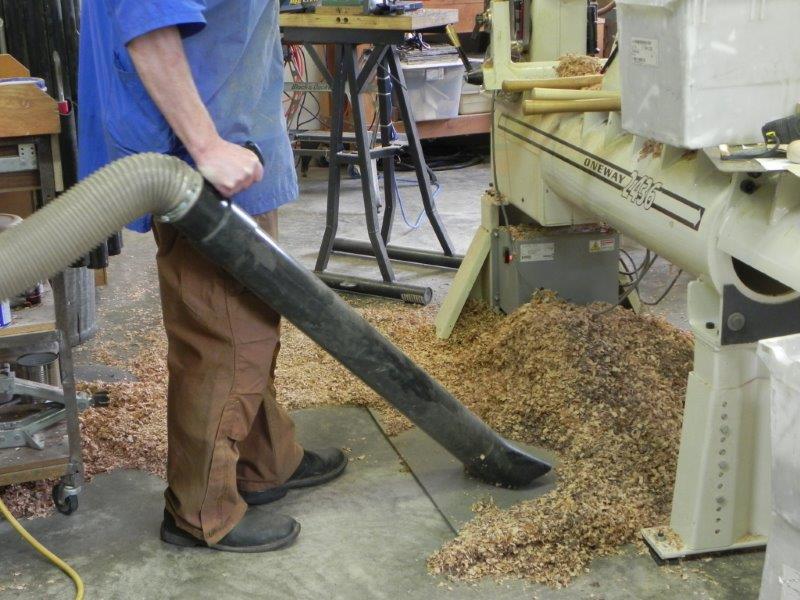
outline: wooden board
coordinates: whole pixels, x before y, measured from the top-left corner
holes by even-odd
[[[459,19],[456,25],[457,32],[462,33],[471,33],[475,25],[475,17],[484,11],[484,0],[424,0],[425,7],[429,9],[456,9],[459,13]]]
[[[60,119],[57,102],[32,84],[0,86],[0,137],[22,137],[60,133]]]
[[[472,115],[462,115],[450,119],[446,119],[430,121],[423,121],[417,123],[418,132],[421,139],[429,139],[445,137],[480,134],[485,134],[491,131],[491,113],[480,113]],[[404,132],[404,128],[398,126],[398,130]]]
[[[13,324],[3,328],[0,328],[0,338],[21,335],[50,332],[55,330],[55,320],[49,321]]]
[[[0,78],[17,77],[30,77],[30,71],[12,56],[8,54],[0,54]]]
[[[11,214],[24,218],[33,213],[35,206],[35,196],[29,191],[25,191],[5,192],[0,184],[0,213]]]
[[[488,230],[483,227],[479,227],[463,261],[461,267],[456,274],[449,291],[435,319],[436,335],[441,339],[449,338],[466,302],[472,291],[489,256],[491,245],[491,236]]]
[[[55,330],[55,314],[52,291],[50,290],[49,286],[45,286],[45,291],[43,295],[42,302],[39,306],[32,307],[12,311],[12,323],[6,327],[0,329],[0,338],[31,333],[41,333]]]
[[[69,449],[66,434],[66,423],[63,421],[42,432],[45,444],[45,449],[39,450],[26,447],[5,449],[0,449],[0,486],[63,476],[67,473],[69,464]]]
[[[395,31],[409,32],[452,24],[458,22],[459,16],[458,10],[450,9],[423,9],[406,14],[391,16],[382,16],[342,14],[328,12],[318,13],[287,13],[280,15],[280,27],[297,28],[326,28]]]
[[[26,171],[24,172],[0,173],[0,193],[15,192],[31,192],[39,189],[40,185],[40,179],[38,171]],[[28,216],[32,210],[24,214],[18,216]],[[12,214],[19,214],[8,210],[4,210],[1,212],[12,212]]]

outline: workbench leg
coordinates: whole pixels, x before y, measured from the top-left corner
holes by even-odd
[[[392,98],[393,88],[388,60],[384,55],[377,69],[377,79],[381,142],[384,147],[391,145],[393,134],[392,110],[393,110]],[[391,232],[394,220],[396,203],[396,174],[394,156],[388,156],[382,159],[384,184],[385,208],[381,232],[384,243],[388,244],[391,237]],[[374,51],[378,51],[377,47]]]
[[[380,230],[378,212],[378,199],[376,193],[376,178],[372,166],[372,142],[365,121],[363,108],[358,90],[357,71],[357,45],[346,45],[344,62],[351,93],[351,101],[358,155],[368,233],[384,282],[395,282],[395,276],[388,255],[385,243]]]
[[[59,347],[59,358],[67,429],[70,460],[69,471],[63,482],[76,494],[83,482],[83,469],[80,430],[70,335],[73,327],[77,332],[80,328],[74,323],[70,297],[68,289],[65,271],[55,276],[51,281],[55,311],[56,327],[60,334]],[[39,161],[40,189],[40,206],[45,206],[56,198],[56,180],[54,168],[51,141],[48,136],[37,139],[37,153]]]
[[[309,43],[304,43],[303,46],[306,51],[323,77],[326,83],[333,89],[335,82],[335,76],[331,74],[324,60],[319,55],[314,45]],[[341,62],[337,62],[333,72],[338,73],[338,68]]]
[[[74,488],[79,489],[83,482],[83,470],[81,446],[81,439],[72,355],[72,351],[65,328],[69,326],[69,300],[67,293],[65,275],[62,271],[51,280],[56,316],[56,326],[60,333],[59,352],[60,367],[67,427],[70,462],[69,472],[65,480],[66,485]]]
[[[433,199],[431,182],[421,145],[415,120],[408,100],[406,84],[401,64],[394,48],[390,48],[387,56],[392,73],[399,88],[397,93],[398,101],[408,140],[408,148],[413,160],[425,211],[445,255],[454,256],[454,247],[446,231]]]
[[[333,244],[337,234],[339,215],[339,200],[341,184],[341,167],[339,155],[343,147],[343,129],[345,94],[345,82],[343,68],[343,51],[341,45],[335,45],[331,110],[331,128],[328,196],[326,220],[326,226],[320,250],[315,267],[315,271],[322,272],[327,269],[333,249]]]

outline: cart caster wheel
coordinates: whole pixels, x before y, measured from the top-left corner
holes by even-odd
[[[78,495],[65,495],[64,490],[66,486],[62,483],[58,483],[53,487],[52,496],[56,508],[61,514],[70,515],[77,511],[78,507]]]

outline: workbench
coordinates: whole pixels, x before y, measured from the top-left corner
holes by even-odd
[[[315,13],[288,13],[281,16],[281,28],[307,29],[309,27],[370,30],[400,32],[393,43],[400,44],[405,32],[420,31],[455,23],[459,32],[463,33],[471,31],[474,25],[475,15],[483,11],[483,0],[470,0],[459,2],[448,2],[444,0],[427,3],[432,7],[404,15],[388,16],[370,16],[349,14],[342,9],[338,12],[332,9],[320,9]],[[420,139],[428,139],[489,133],[491,128],[491,113],[476,114],[462,115],[453,118],[418,122],[416,125]],[[342,38],[347,38],[347,33],[343,33]],[[400,130],[405,131],[402,124]]]
[[[53,491],[57,506],[62,512],[73,512],[77,507],[77,497],[83,477],[77,395],[75,389],[71,351],[67,333],[70,323],[69,298],[66,278],[64,272],[51,279],[52,300],[35,309],[30,309],[20,321],[0,329],[0,350],[26,352],[29,348],[49,345],[58,346],[63,396],[59,401],[64,405],[65,419],[40,433],[37,442],[42,448],[28,446],[0,449],[0,486],[43,479],[60,478],[60,482]],[[58,103],[34,84],[0,85],[0,192],[18,191],[37,192],[39,208],[56,198],[57,193],[63,190],[63,182],[59,166],[58,141],[61,125]],[[0,78],[29,77],[27,69],[8,55],[0,55]],[[0,429],[0,442],[4,435],[13,435]],[[51,397],[58,390],[51,387]]]
[[[332,90],[328,202],[325,231],[315,269],[324,282],[336,290],[395,298],[412,303],[427,304],[433,295],[430,288],[400,284],[397,280],[390,259],[454,268],[461,264],[435,205],[429,171],[422,151],[419,132],[408,97],[404,74],[395,46],[404,42],[407,34],[440,29],[459,20],[457,10],[420,10],[402,15],[386,16],[363,15],[348,9],[328,9],[312,13],[293,13],[281,15],[281,26],[285,42],[303,45]],[[394,158],[406,150],[412,158],[425,212],[442,249],[440,253],[388,246],[398,200]],[[337,238],[341,169],[348,165],[356,165],[361,178],[369,244]],[[378,281],[327,272],[329,261],[334,251],[375,257],[383,280]],[[373,142],[361,95],[374,76],[377,82],[378,102],[378,145]],[[345,152],[343,142],[346,99],[351,103],[357,152]],[[406,143],[400,142],[392,120],[393,98],[397,99],[405,130]],[[332,71],[313,46],[317,44],[333,45],[336,52]],[[384,213],[381,223],[377,161],[381,161],[384,183]],[[359,68],[359,45],[371,45],[372,50]],[[346,86],[350,92],[346,98]]]

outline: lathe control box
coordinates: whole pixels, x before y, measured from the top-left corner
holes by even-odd
[[[495,291],[494,305],[508,315],[527,302],[538,289],[554,290],[562,298],[578,304],[587,304],[597,301],[616,303],[619,295],[619,259],[620,237],[615,230],[600,225],[588,225],[569,227],[542,227],[535,224],[499,228],[492,237],[494,247],[491,253],[493,260],[491,275],[495,280],[492,287]]]

